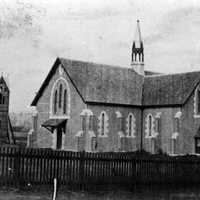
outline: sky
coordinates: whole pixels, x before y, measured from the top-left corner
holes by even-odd
[[[166,73],[176,73],[200,70],[200,1],[198,0],[131,0],[111,0],[107,1],[97,0],[0,0],[0,72],[8,79],[11,94],[10,99],[10,112],[30,111],[30,104],[57,57],[61,57],[106,64],[115,65],[123,67],[130,67],[131,55],[131,48],[136,26],[136,20],[139,19],[144,43],[145,69]]]

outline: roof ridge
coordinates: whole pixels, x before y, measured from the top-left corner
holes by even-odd
[[[62,57],[57,57],[60,59],[65,61],[74,62],[78,62],[87,64],[91,64],[99,67],[99,66],[103,65],[101,66],[113,68],[117,68],[125,70],[130,69],[134,69],[130,66],[123,66],[125,67],[118,65],[112,65],[101,63],[97,63],[90,61],[85,61],[73,59],[64,58]],[[132,71],[136,73],[134,70]]]
[[[182,75],[196,73],[200,73],[200,71],[191,71],[193,72],[189,71],[191,72],[185,72],[175,73],[169,74],[171,73],[167,74],[158,74],[150,75],[146,75],[145,78],[158,77],[167,76],[171,76]]]

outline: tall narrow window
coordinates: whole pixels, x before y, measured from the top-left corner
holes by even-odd
[[[126,120],[127,124],[126,128],[127,127],[126,133],[128,134],[125,136],[130,137],[135,137],[134,133],[135,135],[135,129],[136,125],[135,122],[135,118],[133,114],[131,113],[130,112]]]
[[[65,88],[64,93],[63,106],[63,113],[66,114],[67,112],[66,107],[67,109],[67,90]]]
[[[103,136],[105,133],[105,115],[106,114],[102,113],[101,120],[101,135]]]
[[[102,111],[100,114],[100,116],[98,118],[99,121],[98,126],[99,129],[98,130],[99,136],[102,137],[102,136],[105,137],[109,136],[107,135],[109,131],[108,116],[105,111]]]
[[[161,131],[161,118],[160,117],[156,117],[155,120],[155,131],[158,135]]]
[[[55,91],[54,100],[54,115],[57,111],[57,90]]]
[[[153,118],[151,114],[150,113],[147,117],[146,124],[147,122],[147,126],[146,135],[147,133],[146,137],[152,137],[153,135]]]
[[[149,136],[152,136],[152,116],[150,114],[149,119]]]
[[[197,114],[200,114],[200,88],[198,88],[197,93]]]
[[[129,128],[128,135],[131,136],[132,134],[132,115],[130,115],[129,118]]]
[[[59,91],[59,108],[63,107],[62,106],[62,84],[60,84]]]

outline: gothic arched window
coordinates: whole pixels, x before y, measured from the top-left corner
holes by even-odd
[[[135,118],[133,114],[131,113],[130,112],[127,118],[127,137],[134,137],[135,129]]]
[[[102,111],[98,119],[99,119],[99,136],[102,137],[107,137],[108,129],[108,117],[105,111]]]
[[[62,77],[60,77],[54,84],[52,88],[51,97],[50,103],[51,103],[50,109],[50,113],[51,117],[56,117],[52,115],[54,115],[58,116],[69,117],[70,111],[70,89],[67,81]]]
[[[53,107],[54,111],[54,115],[57,111],[57,91],[56,89],[54,96],[54,109]]]
[[[60,84],[59,89],[59,108],[63,107],[62,106],[62,91],[63,87],[62,89],[62,84]]]
[[[105,115],[106,114],[102,113],[101,118],[101,135],[104,135],[105,133]]]
[[[63,105],[63,113],[66,114],[67,112],[67,108],[66,110],[67,104],[67,91],[65,88],[64,92]]]
[[[146,120],[147,126],[147,132],[145,133],[147,133],[146,137],[152,137],[153,135],[153,117],[150,113],[147,117],[147,122]]]

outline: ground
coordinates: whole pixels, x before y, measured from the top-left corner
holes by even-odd
[[[174,186],[169,188],[170,187],[152,187],[148,189],[143,187],[140,188],[134,191],[128,191],[116,189],[112,190],[93,192],[95,191],[85,192],[81,191],[77,192],[73,191],[67,191],[65,188],[65,191],[59,191],[56,200],[180,200],[184,199],[191,200],[195,200],[200,199],[200,186],[195,185],[197,186],[193,187],[182,187],[184,186],[178,187]],[[25,190],[9,189],[0,189],[0,200],[53,200],[53,192],[52,188],[41,189],[40,187],[36,189],[30,188]]]

